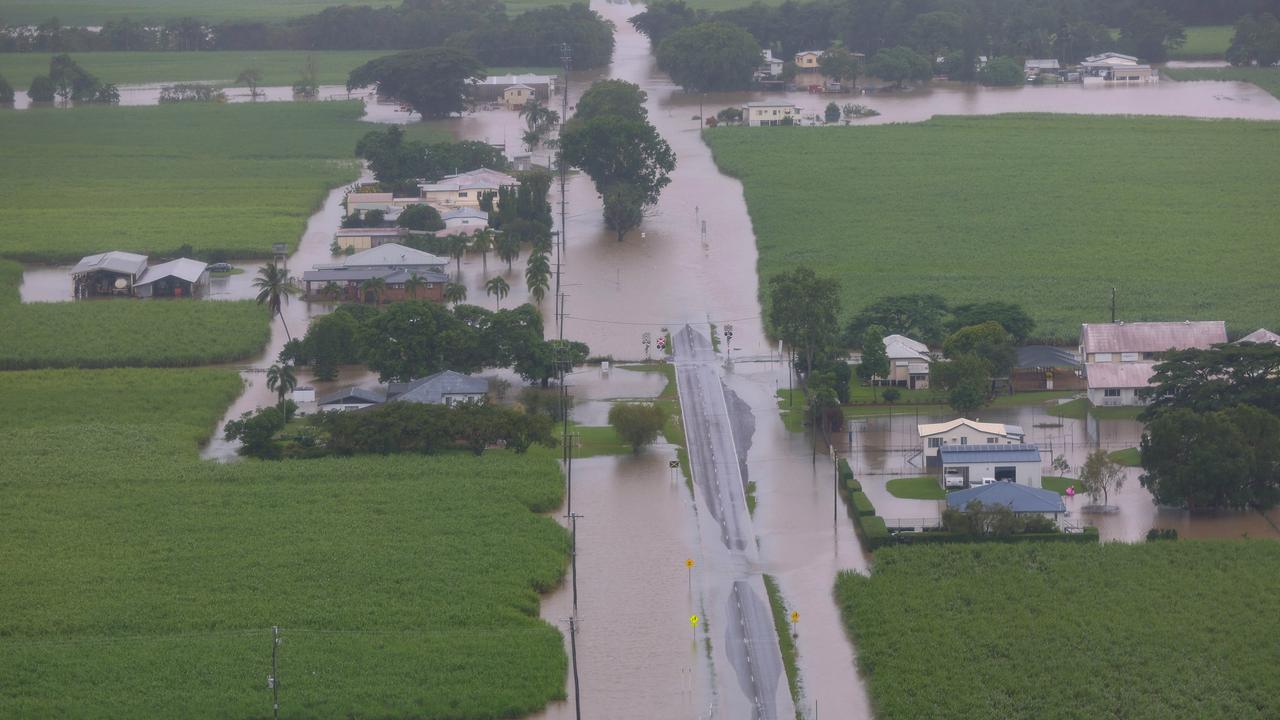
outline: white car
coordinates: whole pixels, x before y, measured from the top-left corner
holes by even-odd
[[[948,489],[962,488],[965,487],[965,480],[963,476],[958,474],[948,474],[944,476],[944,487]]]

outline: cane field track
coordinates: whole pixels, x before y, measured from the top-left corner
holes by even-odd
[[[360,176],[354,148],[358,138],[378,125],[361,122],[362,104],[351,102],[235,104],[191,103],[145,107],[44,108],[0,113],[0,195],[6,199],[0,206],[0,257],[37,262],[73,262],[85,255],[113,249],[171,256],[186,245],[203,258],[217,252],[232,257],[269,257],[275,241],[295,246],[309,218],[331,190]],[[430,126],[415,130],[415,135],[440,134]]]
[[[260,352],[269,339],[270,318],[266,309],[252,301],[231,301],[107,299],[73,302],[21,304],[18,291],[22,278],[22,266],[12,261],[0,260],[0,370],[70,367],[84,368],[190,366],[240,360]]]
[[[878,720],[926,718],[1006,718],[1011,719],[1128,718],[1132,720],[1174,720],[1204,718],[1259,720],[1280,716],[1280,543],[1267,540],[1171,541],[1125,544],[996,543],[899,547],[877,551],[870,577],[846,571],[837,579],[837,601],[855,644]]]
[[[209,82],[230,86],[243,69],[255,68],[262,74],[261,86],[289,86],[299,79],[308,60],[314,60],[320,85],[345,85],[349,72],[369,60],[387,55],[387,50],[359,51],[222,51],[200,52],[136,52],[114,51],[71,53],[76,62],[102,80],[120,85],[131,84],[185,82]],[[0,74],[16,88],[26,89],[34,76],[48,74],[51,53],[0,53]],[[491,75],[532,72],[558,75],[557,68],[491,68],[486,71]]]
[[[1165,68],[1162,73],[1169,78],[1179,81],[1235,81],[1252,83],[1280,99],[1280,68],[1242,67],[1223,67],[1219,68]]]
[[[1280,324],[1280,306],[1275,301],[1274,267],[1280,266],[1280,245],[1274,241],[1280,213],[1274,190],[1280,186],[1280,123],[1145,117],[1103,117],[1041,114],[935,118],[922,123],[830,128],[720,128],[704,132],[720,169],[741,180],[758,243],[761,286],[773,275],[804,264],[840,281],[843,313],[850,315],[884,295],[935,292],[951,303],[1006,301],[1021,305],[1035,320],[1037,338],[1074,342],[1081,323],[1109,320],[1112,287],[1117,290],[1119,320],[1224,319],[1233,334]]]
[[[0,449],[7,467],[0,480],[0,677],[7,678],[0,705],[2,717],[159,718],[184,717],[271,717],[272,626],[281,628],[277,660],[282,718],[346,717],[493,718],[525,716],[564,694],[567,663],[561,633],[538,617],[539,595],[560,583],[566,567],[568,536],[546,513],[561,504],[562,481],[554,452],[454,454],[220,464],[198,460],[197,449],[242,386],[235,372],[211,369],[20,370],[0,373],[0,393],[8,408],[0,418]]]

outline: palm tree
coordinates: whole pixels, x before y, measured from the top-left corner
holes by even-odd
[[[445,301],[456,305],[466,300],[467,296],[467,289],[464,284],[456,283],[448,283],[443,290],[443,297]]]
[[[252,285],[260,291],[256,297],[258,304],[266,304],[271,314],[279,316],[286,333],[287,339],[292,339],[282,314],[282,307],[287,301],[289,296],[296,295],[301,292],[294,279],[288,276],[287,269],[272,262],[260,268]]]
[[[456,262],[457,273],[460,275],[460,262],[469,247],[469,242],[466,236],[462,235],[451,235],[446,240],[446,249],[448,253]]]
[[[387,286],[385,280],[381,278],[371,278],[361,283],[362,294],[366,296],[371,292],[375,298],[375,304],[380,305],[382,304],[384,294],[387,290]]]
[[[322,296],[331,301],[336,301],[341,297],[342,289],[337,283],[330,281],[320,290]]]
[[[525,272],[526,283],[531,297],[540,304],[549,288],[550,268],[548,256],[543,253],[535,253],[530,256]]]
[[[508,263],[508,271],[512,271],[512,264],[515,259],[519,257],[521,239],[518,235],[508,232],[500,234],[497,243],[497,251],[500,258]]]
[[[412,273],[410,277],[404,282],[404,290],[406,295],[415,300],[419,290],[426,286],[426,282],[416,273]]]
[[[500,276],[496,276],[485,283],[487,295],[495,296],[495,309],[500,309],[500,301],[508,295],[510,287],[504,278]]]
[[[487,274],[487,253],[494,248],[493,230],[485,230],[477,231],[472,238],[470,248],[472,251],[481,253],[483,269],[484,273]]]
[[[285,413],[285,396],[296,387],[297,380],[291,365],[285,364],[274,364],[267,370],[267,387],[269,391],[275,391],[278,397],[279,410],[283,416]]]

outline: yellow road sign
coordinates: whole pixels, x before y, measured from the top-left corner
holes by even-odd
[[[689,619],[692,627],[696,627],[699,621],[699,616],[693,614]]]
[[[791,622],[794,624],[798,622],[799,617],[799,613],[796,611],[792,611],[790,615]]]
[[[691,569],[694,567],[695,563],[693,559],[687,559],[685,565],[686,563],[686,568]]]

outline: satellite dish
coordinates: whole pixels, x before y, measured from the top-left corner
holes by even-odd
[[[123,278],[117,278],[114,283],[114,287],[117,289],[125,289],[127,286],[127,280]]]

